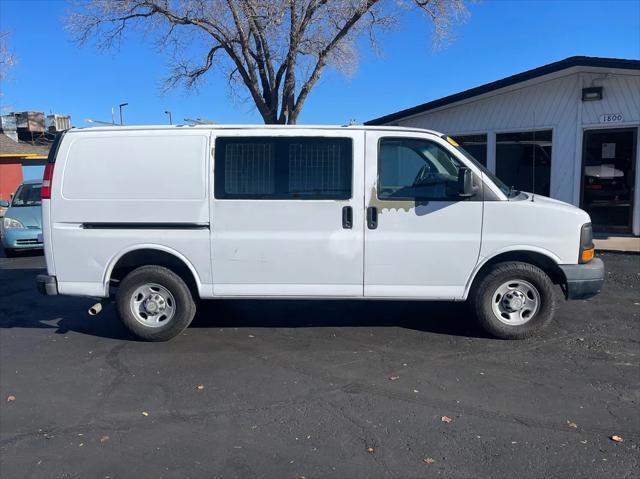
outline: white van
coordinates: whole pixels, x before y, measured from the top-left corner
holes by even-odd
[[[335,298],[469,301],[486,330],[500,338],[524,338],[551,321],[555,307],[553,284],[560,284],[567,298],[587,298],[601,291],[605,265],[595,257],[589,215],[576,207],[541,196],[511,190],[449,138],[433,131],[391,127],[208,126],[106,127],[70,130],[57,139],[51,150],[43,183],[43,233],[48,274],[37,277],[40,292],[116,299],[120,319],[138,337],[153,341],[168,340],[183,331],[194,317],[198,298]]]

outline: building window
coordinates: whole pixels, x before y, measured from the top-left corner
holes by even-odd
[[[550,191],[550,180],[552,149],[552,130],[544,130],[543,131],[506,133],[496,135],[496,174],[503,182],[517,190],[532,191],[549,197]]]
[[[480,134],[476,135],[468,135],[452,136],[452,138],[479,162],[486,167],[487,165],[487,134]]]
[[[351,197],[352,174],[352,140],[347,138],[275,137],[229,137],[216,139],[215,168],[215,197],[219,199],[347,199]]]
[[[458,160],[442,147],[428,140],[395,138],[385,138],[380,141],[378,162],[379,170],[378,198],[382,199],[413,200],[437,200],[452,201],[458,199],[458,171],[460,164]]]

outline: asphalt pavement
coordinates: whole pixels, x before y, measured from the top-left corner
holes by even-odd
[[[561,302],[555,322],[538,337],[523,341],[504,341],[487,338],[474,324],[463,304],[372,301],[216,301],[203,303],[190,329],[168,343],[146,343],[134,340],[120,324],[111,305],[96,317],[86,315],[91,299],[38,296],[33,279],[45,267],[42,256],[32,255],[11,259],[0,257],[0,477],[5,478],[415,478],[441,477],[464,478],[617,478],[640,477],[638,444],[640,440],[640,255],[602,254],[608,270],[605,291],[589,301]]]

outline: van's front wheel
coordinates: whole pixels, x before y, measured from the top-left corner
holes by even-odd
[[[122,321],[127,328],[139,338],[150,341],[166,341],[180,334],[191,322],[195,314],[196,306],[190,290],[182,279],[169,269],[159,266],[150,265],[137,268],[130,273],[122,280],[116,295],[117,310]]]
[[[553,288],[553,284],[547,274],[539,268],[531,264],[522,262],[497,263],[482,277],[474,288],[471,295],[471,301],[479,321],[483,328],[494,336],[505,339],[522,339],[530,336],[547,325],[553,317],[555,310],[555,298]]]

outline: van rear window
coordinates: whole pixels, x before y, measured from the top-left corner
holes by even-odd
[[[351,198],[352,172],[352,140],[347,138],[289,137],[221,137],[216,140],[215,159],[215,197],[219,199],[347,199]]]

